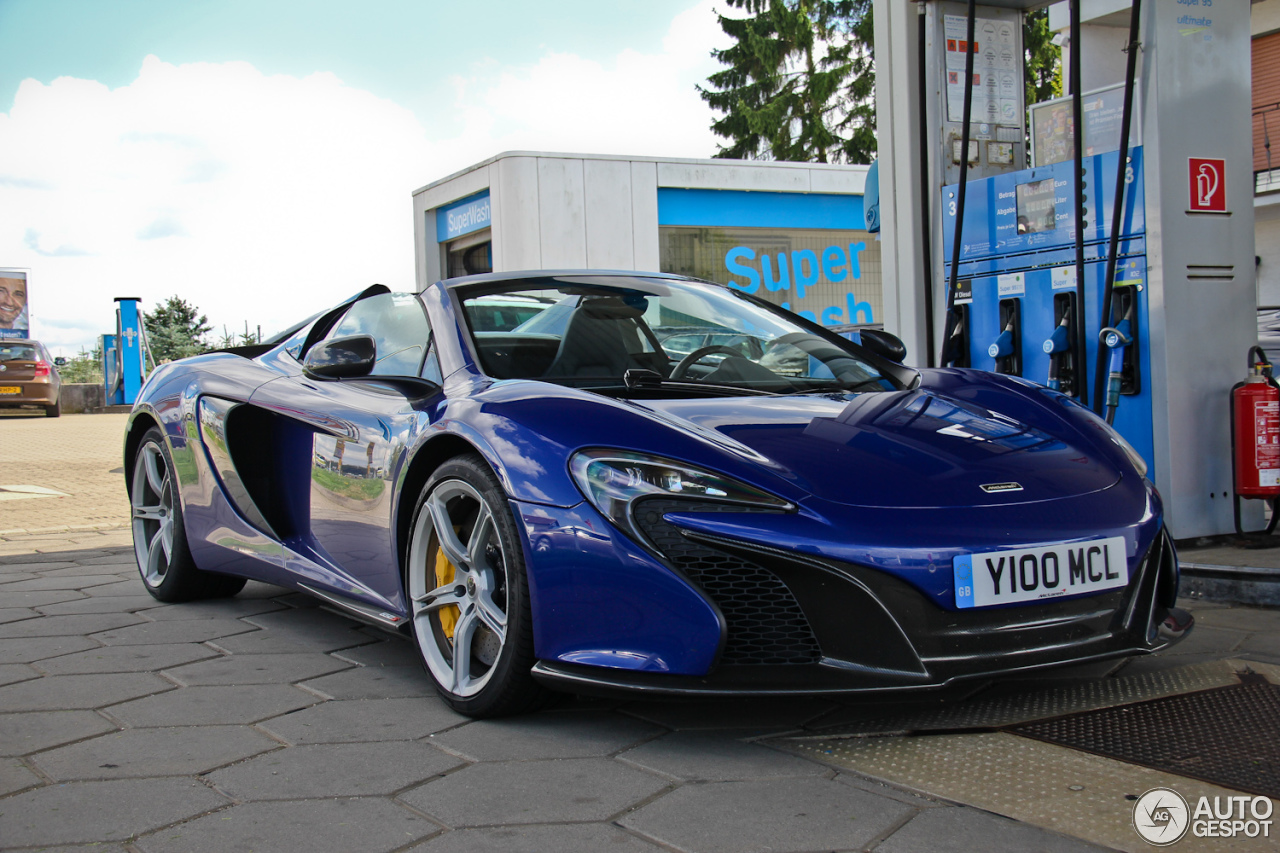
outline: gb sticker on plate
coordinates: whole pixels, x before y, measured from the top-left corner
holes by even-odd
[[[954,585],[957,608],[970,608],[1031,601],[1105,591],[1126,586],[1129,580],[1125,540],[1122,536],[1082,542],[1050,544],[1021,549],[978,553],[958,556],[953,561]]]

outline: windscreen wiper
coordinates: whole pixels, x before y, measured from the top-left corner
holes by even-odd
[[[655,370],[641,368],[632,368],[624,371],[623,383],[628,390],[634,390],[642,388],[665,388],[685,390],[723,396],[753,395],[764,396],[784,396],[777,392],[739,386],[691,381],[674,380],[664,377]]]

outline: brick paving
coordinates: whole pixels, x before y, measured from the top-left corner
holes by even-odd
[[[822,700],[671,703],[567,699],[546,712],[506,721],[471,721],[456,714],[435,697],[409,643],[324,610],[304,596],[253,582],[235,600],[166,606],[144,596],[128,547],[52,550],[48,537],[26,537],[28,552],[0,556],[0,608],[23,613],[0,627],[0,849],[94,844],[93,850],[163,851],[274,850],[350,851],[675,850],[700,851],[802,850],[927,849],[936,810],[967,812],[953,821],[982,826],[995,839],[1017,829],[1004,849],[1089,850],[1090,845],[999,817],[900,791],[757,742],[760,738],[812,724],[842,707]]]
[[[637,851],[929,851],[947,849],[1078,851],[1099,849],[1082,841],[972,808],[915,794],[774,748],[760,739],[834,720],[847,706],[825,700],[684,702],[567,699],[543,713],[502,721],[471,721],[454,713],[434,695],[409,643],[320,608],[308,597],[254,582],[232,600],[165,606],[144,594],[124,526],[90,529],[125,504],[118,464],[120,417],[68,416],[58,419],[0,419],[0,482],[33,482],[68,492],[72,498],[0,501],[0,529],[47,531],[0,534],[0,850],[76,849],[136,853],[167,851]],[[1251,657],[1280,662],[1280,611],[1190,605],[1200,610],[1201,630],[1173,653],[1129,665],[1165,668],[1210,657]],[[11,435],[27,436],[25,461],[16,462]]]
[[[129,521],[129,509],[121,465],[125,414],[73,414],[54,419],[22,410],[0,410],[0,554],[18,551],[7,547],[6,539],[16,534],[83,532],[120,527]],[[33,497],[6,499],[4,486],[33,485],[65,493],[66,497]],[[100,540],[78,537],[74,544],[84,547],[97,544]],[[112,545],[120,544],[118,538],[110,539]]]

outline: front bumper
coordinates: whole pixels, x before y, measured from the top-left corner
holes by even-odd
[[[946,610],[905,581],[877,569],[675,528],[664,516],[673,508],[657,506],[637,518],[668,564],[715,607],[725,628],[718,656],[705,675],[664,674],[578,664],[572,660],[544,658],[533,670],[534,676],[550,686],[581,692],[635,691],[660,695],[748,695],[906,693],[941,689],[958,683],[986,680],[1052,667],[1155,652],[1182,638],[1193,627],[1190,615],[1173,608],[1178,582],[1177,556],[1166,531],[1159,531],[1125,588],[1092,596],[1010,607]]]

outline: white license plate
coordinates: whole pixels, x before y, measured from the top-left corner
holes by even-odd
[[[1021,549],[977,553],[955,557],[953,563],[956,607],[969,608],[1032,601],[1099,592],[1126,586],[1129,580],[1126,553],[1126,540],[1121,536],[1082,542],[1051,544]]]

